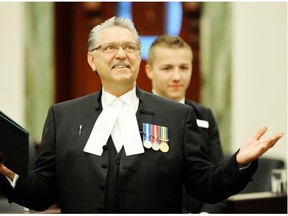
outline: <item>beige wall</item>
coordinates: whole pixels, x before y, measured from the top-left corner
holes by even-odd
[[[25,106],[24,71],[24,8],[22,3],[6,3],[0,2],[0,48],[0,110],[10,116],[21,125],[25,125],[24,115],[25,111]]]
[[[232,133],[233,145],[232,149],[236,150],[241,144],[245,138],[250,136],[255,130],[262,125],[267,125],[269,128],[268,136],[279,131],[285,131],[287,134],[287,2],[273,3],[266,2],[248,3],[233,3],[233,23],[232,27],[233,31],[232,40],[233,46],[232,63],[233,67],[232,71]],[[287,161],[287,135],[285,135],[273,150],[267,152],[267,156],[282,158]]]

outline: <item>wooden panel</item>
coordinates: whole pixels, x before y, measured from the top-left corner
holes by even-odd
[[[64,101],[94,92],[101,87],[100,79],[97,76],[90,68],[87,62],[87,42],[89,33],[92,28],[106,19],[114,15],[114,3],[88,3],[83,2],[81,3],[55,3],[56,37],[55,47],[56,53],[56,102]]]
[[[277,195],[274,194],[270,192],[262,192],[258,193],[254,193],[238,194],[230,197],[227,201],[226,213],[236,213],[245,214],[254,213],[258,214],[267,213],[287,213],[287,194]]]
[[[89,33],[92,27],[92,23],[88,14],[92,11],[85,10],[86,3],[73,3],[73,9],[74,13],[72,18],[75,28],[72,29],[73,39],[73,45],[71,63],[73,66],[72,71],[72,79],[71,86],[72,84],[71,95],[73,98],[88,94],[97,90],[100,84],[99,79],[95,77],[95,73],[91,69],[87,62],[87,41]],[[99,18],[99,22],[101,21]]]
[[[56,75],[55,73],[56,90],[55,101],[58,102],[66,100],[70,98],[71,81],[72,77],[70,74],[72,65],[71,62],[72,47],[71,44],[73,43],[71,30],[72,22],[71,18],[72,14],[72,8],[70,4],[60,3],[55,3],[55,67]]]
[[[147,2],[143,3],[139,2],[136,2],[132,4],[132,12],[134,24],[139,34],[142,35],[148,36],[153,35],[151,36],[159,35],[163,34],[165,30],[165,3],[153,2]]]
[[[200,98],[200,90],[201,86],[200,71],[199,57],[200,53],[200,23],[201,7],[201,3],[197,2],[184,2],[186,3],[182,3],[183,7],[183,18],[182,27],[180,35],[191,47],[193,52],[193,67],[192,78],[189,86],[186,93],[186,97],[195,101],[199,102]]]

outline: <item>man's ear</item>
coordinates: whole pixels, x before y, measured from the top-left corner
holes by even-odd
[[[152,80],[152,69],[151,65],[147,64],[145,66],[145,71],[148,78]]]
[[[92,53],[88,52],[87,55],[87,59],[88,63],[93,71],[96,71],[96,67],[94,61],[94,55]]]

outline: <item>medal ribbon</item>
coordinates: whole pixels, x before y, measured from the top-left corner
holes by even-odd
[[[153,139],[153,143],[154,141],[158,143],[159,137],[159,126],[155,125],[152,125],[152,136],[154,140]]]
[[[146,123],[143,123],[144,132],[143,135],[143,140],[145,141],[146,140],[150,141],[151,135],[151,125]]]
[[[160,139],[161,141],[165,141],[165,142],[169,141],[168,136],[168,128],[163,126],[160,126]]]

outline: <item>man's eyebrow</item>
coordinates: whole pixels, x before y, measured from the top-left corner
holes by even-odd
[[[166,64],[161,65],[161,67],[173,67],[173,65],[168,63]]]

